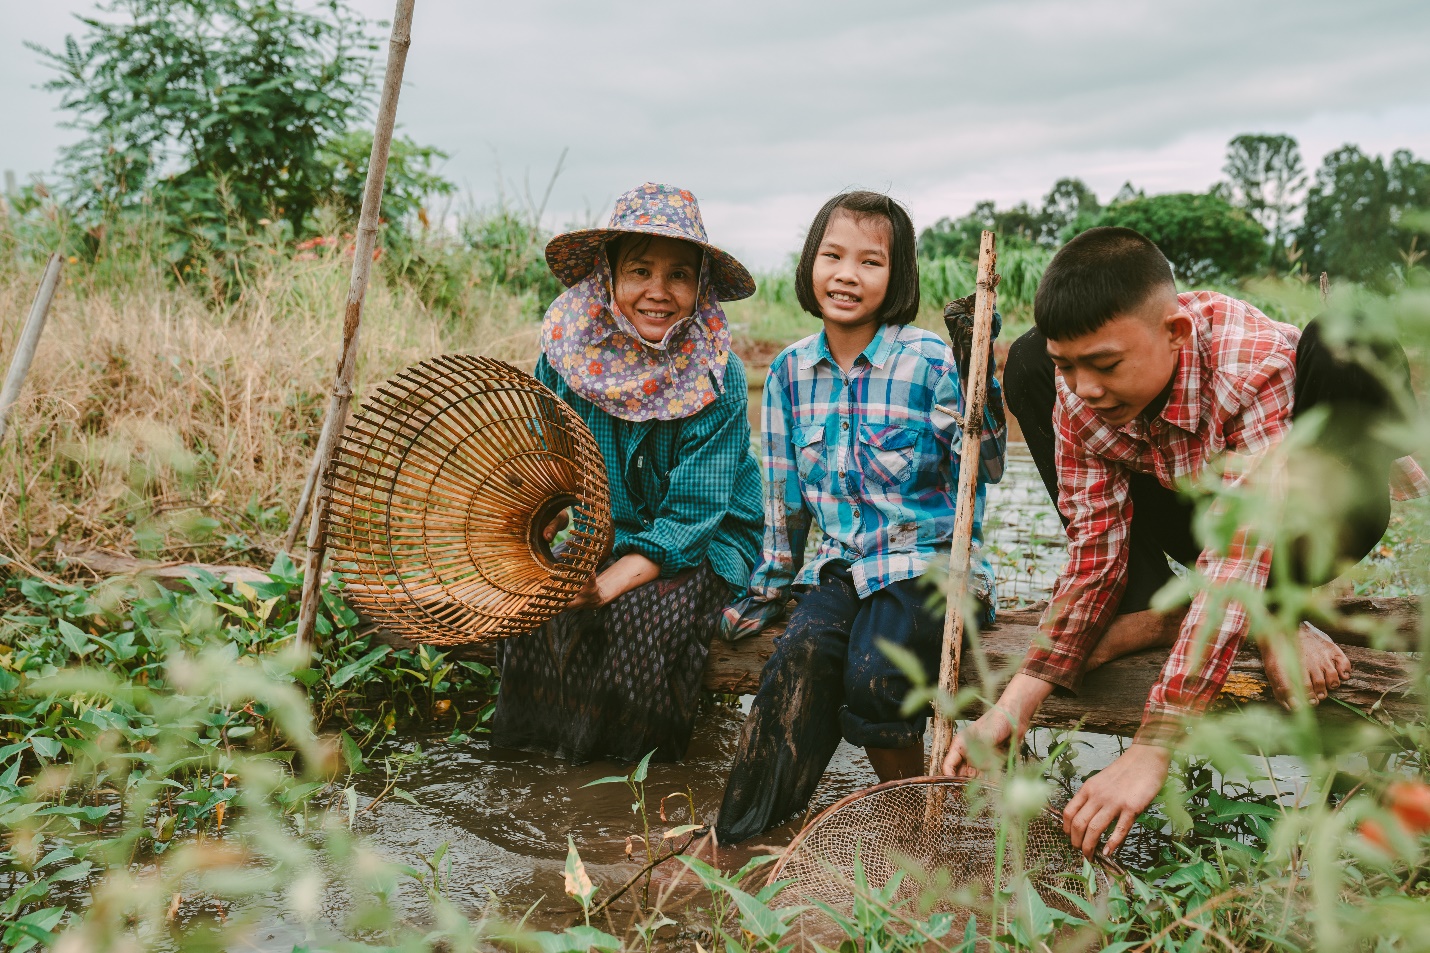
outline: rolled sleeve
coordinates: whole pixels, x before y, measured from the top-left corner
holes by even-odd
[[[792,412],[784,370],[789,366],[787,360],[772,367],[764,391],[761,412],[765,524],[761,558],[751,578],[749,590],[751,595],[764,601],[785,600],[801,566],[812,519],[804,501],[797,469],[791,426]]]
[[[1077,690],[1087,657],[1109,623],[1126,585],[1127,542],[1132,511],[1127,473],[1123,467],[1108,462],[1088,451],[1061,413],[1055,421],[1055,462],[1059,483],[1059,507],[1068,520],[1068,564],[1059,578],[1040,626],[1040,636],[1023,663],[1022,672],[1071,690]]]
[[[626,536],[612,549],[615,556],[638,553],[661,565],[661,578],[668,578],[701,564],[730,507],[735,482],[733,476],[748,448],[748,423],[744,415],[744,401],[721,399],[690,419],[682,429],[676,454],[678,462],[668,475],[669,489],[652,524],[641,532]]]

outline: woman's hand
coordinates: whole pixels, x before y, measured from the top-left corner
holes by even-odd
[[[547,544],[552,543],[558,533],[569,525],[570,519],[568,510],[561,510],[543,531],[543,538]]]
[[[592,577],[567,606],[568,609],[595,609],[606,605],[628,592],[659,577],[661,566],[641,554],[632,553],[621,557],[600,573]]]

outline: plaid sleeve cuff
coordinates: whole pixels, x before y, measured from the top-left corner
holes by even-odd
[[[721,638],[728,642],[733,642],[756,635],[766,627],[775,623],[784,615],[786,604],[785,600],[765,601],[755,596],[747,596],[726,607],[722,612],[718,632]]]
[[[1186,728],[1182,713],[1166,710],[1149,710],[1144,713],[1143,721],[1133,740],[1136,744],[1148,744],[1175,749],[1186,736]]]
[[[1076,694],[1081,684],[1081,673],[1070,671],[1034,648],[1025,659],[1018,674],[1026,674],[1065,689]]]
[[[1422,498],[1430,494],[1430,480],[1413,457],[1407,456],[1396,460],[1391,470],[1391,488],[1392,500],[1403,501]]]

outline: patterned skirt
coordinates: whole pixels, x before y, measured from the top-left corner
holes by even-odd
[[[530,633],[502,641],[497,649],[501,680],[491,732],[494,745],[548,753],[578,763],[604,758],[635,761],[654,751],[654,761],[680,760],[686,752],[699,706],[701,681],[716,623],[730,596],[729,586],[704,562],[698,568],[641,586],[597,610],[570,610]]]

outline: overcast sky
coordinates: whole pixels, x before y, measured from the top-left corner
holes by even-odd
[[[776,266],[797,247],[808,221],[827,195],[852,185],[890,191],[909,205],[920,229],[943,215],[962,215],[979,199],[1036,201],[1060,175],[1081,176],[1106,200],[1127,180],[1149,192],[1203,190],[1219,177],[1226,139],[1241,132],[1287,132],[1299,138],[1309,168],[1344,141],[1381,154],[1402,147],[1430,156],[1430,4],[1422,0],[1204,0],[1156,3],[1121,0],[963,2],[725,0],[719,3],[417,0],[413,39],[398,116],[403,132],[450,152],[444,172],[483,203],[495,200],[499,175],[539,193],[563,148],[571,150],[547,211],[550,228],[608,211],[614,195],[649,179],[692,189],[701,201],[711,238],[758,268]],[[59,47],[88,0],[3,0],[6,26],[0,39],[1,168],[43,174],[72,133],[58,128],[57,97],[35,88],[47,74],[23,40]],[[391,17],[389,0],[353,0],[353,6],[374,19]]]

